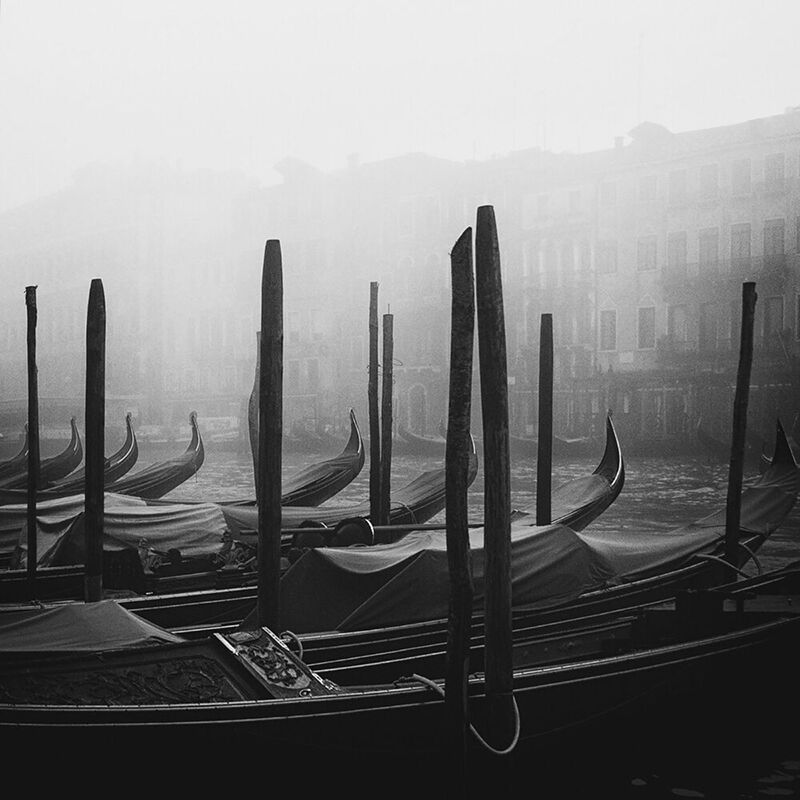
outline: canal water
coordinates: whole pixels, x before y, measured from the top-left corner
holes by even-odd
[[[715,798],[724,799],[800,797],[800,738],[796,719],[782,719],[781,709],[775,709],[775,728],[785,730],[772,750],[753,763],[705,764],[702,755],[689,763],[665,762],[655,756],[647,762],[627,763],[622,753],[613,765],[613,775],[583,777],[581,794],[574,794],[574,776],[565,774],[561,797],[604,800],[608,797],[652,799],[671,798]],[[638,456],[626,458],[626,482],[619,499],[591,526],[602,529],[667,530],[681,526],[726,505],[728,466],[703,456],[662,458]],[[251,456],[215,448],[212,442],[206,448],[206,461],[197,475],[173,491],[168,497],[213,499],[251,497],[254,493]],[[789,518],[757,554],[762,569],[770,569],[800,558],[800,507],[796,506]],[[536,507],[536,463],[534,459],[513,460],[511,472],[512,508]],[[397,489],[425,469],[444,468],[441,459],[403,456],[392,460],[392,486]],[[593,471],[602,454],[600,448],[596,454],[568,461],[556,460],[553,469],[553,486]],[[369,464],[368,460],[358,478],[325,505],[346,506],[369,499]],[[283,468],[286,475],[335,453],[305,454],[283,453]],[[483,473],[482,466],[469,494],[470,519],[481,522],[483,511]],[[170,453],[141,444],[139,465],[162,459]],[[552,798],[537,791],[536,768],[532,763],[529,798]],[[742,731],[742,737],[761,739],[763,731]],[[756,476],[745,474],[745,485]],[[442,513],[434,521],[445,521]],[[757,572],[752,565],[744,571]]]

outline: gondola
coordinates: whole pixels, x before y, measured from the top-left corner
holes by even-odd
[[[176,741],[192,761],[180,762],[183,788],[192,775],[197,786],[217,778],[245,785],[233,765],[245,764],[248,777],[255,762],[274,766],[270,789],[344,790],[363,795],[374,792],[374,779],[390,776],[393,791],[424,785],[426,795],[454,787],[450,751],[454,744],[443,676],[418,672],[395,681],[343,687],[307,665],[270,628],[257,626],[193,641],[183,640],[126,612],[117,602],[109,601],[3,612],[0,636],[0,728],[5,734],[5,756],[18,768],[46,755],[48,768],[61,775],[58,766],[112,762],[122,753],[175,753]],[[704,759],[724,761],[739,752],[753,756],[754,741],[741,732],[757,730],[759,743],[770,739],[776,706],[791,719],[798,708],[793,654],[800,631],[797,574],[781,570],[763,581],[680,594],[663,603],[632,608],[543,637],[541,630],[515,632],[511,655],[510,693],[502,726],[497,724],[497,691],[483,672],[470,673],[466,683],[469,735],[466,739],[469,796],[479,796],[504,778],[520,788],[530,785],[532,769],[537,789],[565,779],[564,767],[578,755],[587,786],[598,787],[599,772],[589,766],[622,751],[629,760],[636,752],[701,748]]]
[[[117,498],[115,504],[143,504],[148,499],[161,497],[196,473],[203,463],[204,453],[202,439],[197,424],[196,413],[191,413],[192,438],[185,452],[170,459],[150,465],[107,484],[105,488],[106,493]],[[23,490],[7,490],[0,493],[5,502],[0,505],[0,560],[7,566],[19,542],[20,532],[27,519],[27,492]],[[37,518],[39,525],[60,525],[72,520],[82,511],[84,503],[84,491],[63,495],[59,492],[52,493],[46,488],[37,494]],[[6,574],[1,579],[9,578],[9,583],[13,583],[13,576]]]
[[[523,555],[517,580],[520,589],[514,611],[515,626],[533,621],[556,622],[577,614],[590,614],[634,603],[658,600],[681,590],[708,586],[719,580],[719,555],[724,535],[724,508],[670,532],[579,532],[558,526],[544,527],[538,543],[535,530],[523,531],[515,521],[517,547]],[[406,561],[405,570],[387,583],[387,575],[349,572],[339,584],[347,559],[359,556],[355,550],[319,551],[293,565],[281,581],[282,607],[289,609],[285,627],[299,635],[304,630],[338,630],[327,643],[324,634],[317,638],[317,650],[342,648],[355,658],[384,649],[399,660],[402,649],[439,642],[446,633],[446,614],[420,621],[386,624],[386,614],[428,616],[435,601],[441,609],[442,598],[436,591],[439,548],[417,547],[417,561]],[[759,547],[784,520],[796,503],[800,477],[780,423],[776,435],[776,458],[770,469],[742,491],[740,519],[740,567],[755,557]],[[235,627],[253,608],[254,596],[245,589],[233,589],[225,593],[198,595],[190,606],[181,595],[121,601],[131,610],[164,627],[204,633],[206,625]],[[539,580],[537,570],[547,577],[544,557],[572,568],[571,575],[557,583],[561,597]],[[317,618],[314,597],[319,597],[323,587],[334,595]],[[413,594],[405,606],[398,599],[413,585],[427,587],[425,597]],[[317,583],[315,592],[302,602],[303,587],[308,579]],[[387,553],[386,563],[403,564],[402,554]],[[545,595],[522,603],[521,590]],[[346,601],[336,603],[340,591],[347,594]],[[381,596],[380,584],[389,586]],[[366,571],[364,563],[352,567]],[[482,624],[477,611],[476,626]]]
[[[70,420],[71,438],[63,451],[49,458],[40,460],[39,477],[39,485],[44,486],[64,478],[79,466],[83,458],[83,449],[80,434],[77,427],[75,417]],[[15,502],[15,490],[19,490],[19,496],[23,497],[23,503],[27,493],[28,470],[26,462],[21,471],[0,481],[0,503]]]
[[[590,453],[595,444],[594,438],[590,436],[574,437],[567,437],[553,434],[552,439],[552,456],[561,458],[580,457]],[[515,435],[509,435],[510,450],[512,457],[536,458],[538,454],[538,438],[534,437]]]
[[[391,492],[387,528],[422,525],[445,508],[446,473],[442,467],[422,472],[406,484]],[[329,504],[312,507],[289,506],[282,509],[282,529],[305,528],[306,524],[333,529],[344,521],[355,519],[370,519],[370,501],[366,501],[348,505]],[[257,532],[258,520],[258,510],[222,504],[223,510],[235,537],[245,540],[252,539]],[[478,459],[473,447],[470,460],[468,483],[474,482],[478,469]],[[402,531],[384,530],[379,536],[401,535]],[[293,537],[289,531],[289,540]]]
[[[189,418],[193,436],[184,452],[163,461],[154,463],[105,483],[105,491],[114,494],[129,495],[145,499],[159,499],[186,481],[200,469],[204,460],[204,445],[198,428],[196,412],[192,412]],[[74,483],[70,481],[66,486],[54,486],[43,489],[37,493],[37,502],[43,502],[68,498],[84,490],[83,482],[79,480]],[[0,489],[0,505],[22,505],[26,503],[27,494],[26,490],[10,490]],[[126,469],[134,454],[138,459],[138,444],[132,449],[128,449],[120,462],[116,463],[116,469]]]
[[[403,426],[399,424],[396,438],[393,444],[393,453],[404,455],[445,458],[446,452],[446,437],[438,436],[423,436],[412,432]]]
[[[254,570],[222,569],[217,560],[225,532],[232,533],[238,543],[255,551],[258,532],[258,509],[244,505],[168,502],[136,503],[134,498],[109,494],[105,503],[104,585],[115,590],[129,590],[150,596],[182,590],[185,604],[192,606],[193,592],[212,588],[248,585],[252,597],[257,574]],[[313,525],[313,532],[340,541],[354,526],[361,536],[362,524],[381,541],[391,541],[424,524],[445,507],[445,470],[439,469],[425,471],[392,494],[388,525],[375,527],[369,522],[370,502],[338,507],[308,507],[288,506],[282,507],[282,550],[286,557],[286,566],[298,533]],[[70,507],[46,509],[44,517],[39,521],[38,544],[37,596],[48,599],[82,597],[84,552],[81,497]],[[16,602],[29,596],[30,589],[26,569],[19,568],[0,573],[0,602]],[[182,560],[178,570],[168,564],[146,576],[136,552],[140,539],[164,557],[170,549],[181,550]],[[22,508],[8,536],[7,549],[15,547],[23,559],[27,550],[24,512]],[[478,472],[477,456],[473,451],[467,480],[472,484]]]
[[[705,426],[702,417],[697,420],[695,429],[697,440],[702,446],[705,452],[721,463],[728,463],[731,456],[731,446],[718,438]],[[764,442],[762,438],[755,434],[747,431],[744,452],[744,465],[747,470],[752,471],[761,464],[764,456]]]
[[[106,459],[104,467],[104,476],[105,484],[109,485],[128,473],[134,466],[138,458],[138,443],[133,429],[130,411],[125,418],[126,433],[125,440],[118,450]],[[44,499],[82,493],[85,488],[85,467],[81,467],[69,474],[66,478],[52,482],[45,488],[46,494]]]
[[[170,590],[165,581],[163,593],[139,598],[133,597],[120,600],[128,607],[166,627],[201,625],[206,622],[240,622],[252,609],[256,595],[255,576],[233,572],[210,575],[217,589],[193,591]],[[607,443],[602,459],[591,475],[568,481],[553,492],[552,517],[557,523],[581,529],[599,516],[618,496],[624,485],[625,470],[619,441],[610,418],[607,422]],[[415,531],[442,530],[442,524],[425,526],[425,522],[445,507],[445,470],[438,469],[425,472],[405,488],[417,492],[424,488],[425,503],[412,501],[411,492],[395,491],[393,495],[389,526],[367,525],[372,535],[372,542],[384,545],[394,542]],[[295,543],[291,532],[306,531],[322,544],[345,527],[349,528],[369,515],[369,503],[353,507],[327,510],[324,506],[317,509],[283,509],[284,549]],[[237,510],[224,509],[237,538],[255,543],[257,516],[248,510],[246,515]],[[531,525],[536,516],[529,509],[512,510],[512,516],[521,525]],[[469,481],[471,484],[477,473],[477,457],[473,444]],[[300,527],[311,522],[329,529],[318,530]],[[248,581],[250,585],[237,585],[237,581]]]
[[[132,427],[131,414],[126,414],[126,437],[120,448],[105,461],[105,478],[107,486],[130,471],[138,460],[138,444]],[[37,501],[44,502],[69,497],[83,492],[85,484],[85,467],[74,470],[67,476],[57,481],[52,481],[41,489],[37,494]],[[3,506],[26,503],[27,489],[9,490],[0,489],[0,502]]]
[[[24,427],[23,442],[20,449],[15,455],[10,458],[0,462],[0,481],[17,473],[26,468],[28,458],[29,442],[27,424]]]
[[[365,448],[354,410],[350,408],[350,432],[349,437],[340,453],[336,456],[304,467],[283,479],[281,502],[283,506],[315,506],[335,496],[358,476],[365,462]],[[212,502],[227,506],[235,506],[256,509],[255,498],[238,499],[225,499],[203,498],[202,500],[175,498],[169,502],[179,503]]]
[[[446,618],[448,609],[446,542],[443,531],[423,531],[411,533],[397,544],[378,548],[309,549],[282,577],[280,587],[286,627],[296,633],[326,630],[363,630]],[[515,606],[546,607],[573,603],[589,592],[675,570],[699,554],[716,555],[725,537],[725,509],[671,531],[652,534],[634,531],[577,531],[565,525],[534,526],[531,517],[513,520],[511,536],[512,586]],[[747,541],[751,551],[779,525],[794,506],[800,486],[800,476],[781,427],[776,463],[742,494],[740,541]],[[470,530],[475,604],[481,607],[484,547],[482,530]],[[756,535],[756,542],[749,541],[748,531]]]

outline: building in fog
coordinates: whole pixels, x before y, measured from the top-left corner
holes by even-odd
[[[526,298],[529,332],[541,312],[554,313],[559,425],[580,432],[606,408],[612,408],[621,433],[644,446],[692,446],[698,419],[724,439],[729,438],[739,350],[743,282],[754,281],[758,292],[748,427],[771,442],[777,414],[790,426],[799,407],[800,371],[800,110],[789,110],[784,114],[720,128],[675,134],[658,125],[644,122],[610,150],[571,159],[545,177],[524,205]]]
[[[87,169],[64,192],[0,216],[0,263],[4,278],[0,310],[0,431],[12,433],[25,415],[26,373],[24,287],[38,285],[38,361],[43,424],[67,427],[69,414],[82,419],[86,303],[91,277],[103,277],[107,304],[107,425],[133,409],[138,432],[155,437],[178,436],[195,408],[206,436],[242,423],[254,376],[264,242],[273,237],[281,241],[284,278],[284,427],[342,429],[353,406],[366,432],[370,283],[379,284],[379,315],[393,318],[395,421],[420,434],[434,434],[447,411],[450,310],[450,249],[484,203],[496,210],[503,277],[512,432],[536,433],[539,328],[542,313],[552,313],[555,345],[555,428],[561,435],[599,434],[608,408],[628,448],[691,448],[698,418],[722,438],[728,437],[738,356],[742,282],[755,281],[758,294],[749,426],[770,438],[777,413],[789,425],[800,402],[800,111],[709,130],[675,133],[645,122],[604,151],[562,155],[532,148],[482,162],[459,163],[418,153],[366,164],[354,158],[341,170],[326,173],[293,158],[278,164],[283,183],[260,189],[238,176],[151,167],[150,171]],[[473,406],[474,427],[480,428],[480,407]]]

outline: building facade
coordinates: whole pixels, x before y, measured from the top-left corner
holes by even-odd
[[[645,122],[605,151],[561,155],[533,148],[482,162],[461,163],[414,154],[325,173],[292,158],[277,165],[284,182],[262,189],[238,176],[172,170],[86,171],[64,193],[0,216],[0,266],[4,278],[0,309],[0,431],[15,432],[26,391],[24,286],[39,286],[38,364],[44,422],[50,407],[82,417],[86,301],[91,277],[103,277],[108,302],[107,423],[131,409],[139,431],[162,437],[187,426],[190,409],[211,429],[241,425],[254,378],[263,250],[266,239],[280,239],[284,271],[284,426],[346,431],[351,406],[366,428],[370,284],[379,283],[379,317],[390,313],[393,325],[394,419],[417,434],[434,434],[447,413],[450,312],[450,249],[466,227],[474,226],[478,205],[493,205],[497,219],[503,280],[512,433],[535,434],[541,314],[552,314],[555,352],[555,430],[562,435],[602,435],[605,413],[610,410],[629,451],[676,451],[695,448],[697,420],[728,439],[739,350],[742,283],[754,280],[758,294],[748,425],[771,442],[776,415],[788,426],[800,408],[800,111],[714,129],[679,133]],[[481,429],[476,346],[474,428]]]

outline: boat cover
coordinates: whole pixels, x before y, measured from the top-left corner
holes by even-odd
[[[104,509],[104,550],[138,549],[141,540],[146,539],[149,548],[162,555],[172,548],[179,548],[183,557],[196,557],[207,556],[219,551],[223,543],[222,537],[227,528],[224,516],[219,506],[214,504],[164,505],[153,506],[142,502],[117,505],[107,504]],[[79,512],[69,518],[39,525],[37,542],[38,566],[59,566],[85,563],[84,516],[82,504]],[[18,542],[21,550],[27,550],[27,533],[24,527],[18,533]]]
[[[40,529],[49,529],[54,526],[61,526],[65,520],[72,520],[84,509],[85,497],[83,492],[59,498],[37,501],[37,518]],[[23,530],[23,538],[26,538],[27,522],[27,502],[0,506],[0,553],[10,553],[16,548],[20,540],[20,531]],[[144,507],[145,501],[140,498],[106,492],[104,502],[106,506],[135,505]]]
[[[53,652],[85,652],[151,645],[159,642],[170,643],[183,641],[180,637],[144,620],[121,606],[114,599],[88,603],[68,603],[37,607],[17,607],[0,611],[0,653]]]
[[[449,607],[449,575],[445,531],[415,531],[395,543],[366,547],[308,549],[283,575],[280,584],[282,623],[296,633],[331,630],[358,630],[447,618]],[[563,525],[534,526],[524,517],[511,521],[512,602],[516,606],[549,607],[573,600],[586,592],[687,565],[700,554],[718,553],[726,537],[726,512],[723,508],[684,526],[668,531],[650,532],[627,529],[616,531],[576,531]],[[795,505],[800,487],[800,472],[790,456],[773,465],[741,494],[739,535],[750,533],[768,537],[785,519]],[[484,608],[484,539],[482,527],[469,531],[471,564],[474,587],[474,609],[479,612]]]
[[[412,532],[396,543],[366,547],[308,549],[284,574],[280,583],[282,625],[297,633],[325,630],[355,630],[448,617],[449,577],[445,531],[427,531]],[[512,521],[511,532],[512,592],[514,604],[546,601],[555,603],[566,601],[589,589],[608,584],[616,579],[616,571],[604,555],[585,543],[576,532],[563,525],[537,526]],[[485,593],[483,528],[469,531],[475,608],[483,608]]]

